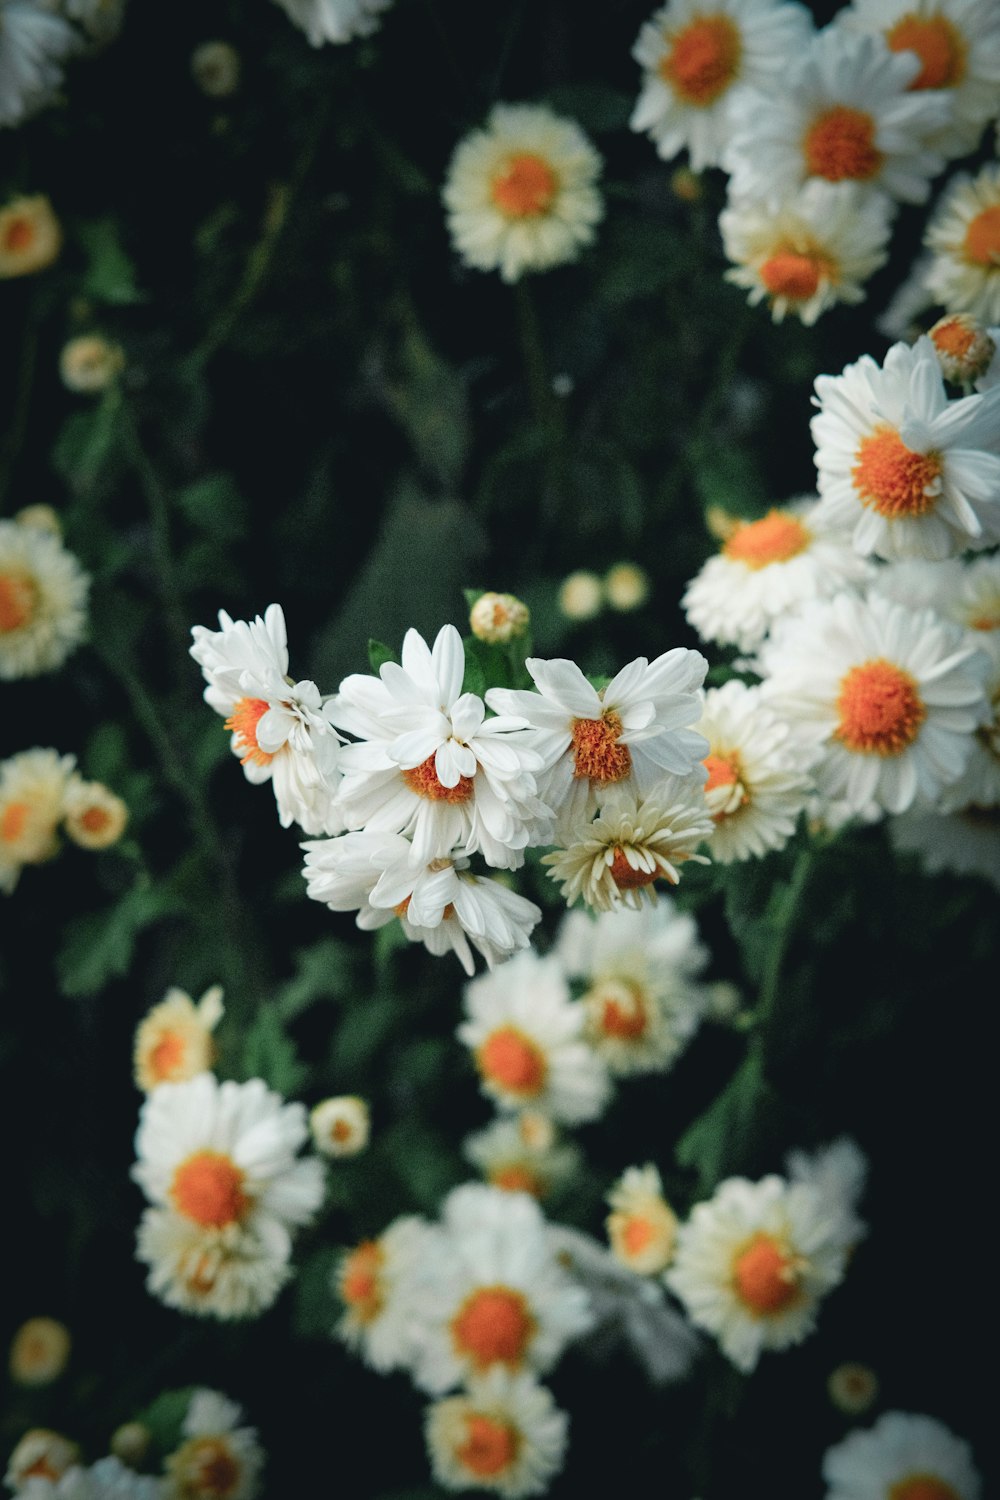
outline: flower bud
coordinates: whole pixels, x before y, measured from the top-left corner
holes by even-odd
[[[523,636],[527,630],[530,622],[530,613],[526,605],[514,595],[486,592],[480,596],[470,611],[469,622],[471,633],[484,642],[496,644],[504,644],[515,638]]]

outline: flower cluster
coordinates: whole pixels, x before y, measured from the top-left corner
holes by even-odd
[[[36,748],[19,753],[0,763],[0,891],[10,894],[16,887],[24,866],[47,862],[59,852],[60,829],[78,846],[87,850],[100,850],[115,844],[123,835],[128,819],[128,810],[123,800],[101,783],[84,780],[75,769],[75,757],[49,748]]]

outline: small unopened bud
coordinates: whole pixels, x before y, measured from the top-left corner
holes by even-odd
[[[46,268],[57,259],[62,245],[62,230],[46,195],[14,198],[0,210],[0,280],[38,272]]]
[[[144,1461],[152,1440],[152,1434],[149,1428],[140,1422],[134,1421],[120,1425],[112,1435],[110,1442],[110,1452],[123,1463],[133,1468],[139,1468]]]
[[[44,531],[56,537],[62,537],[62,526],[56,511],[51,507],[45,504],[34,504],[23,508],[17,512],[14,518],[17,523],[40,531]]]
[[[124,367],[124,354],[120,347],[101,336],[94,334],[72,338],[62,349],[59,362],[60,375],[67,388],[78,394],[95,394],[103,391],[111,384]]]
[[[675,170],[671,177],[671,188],[675,196],[681,200],[689,203],[698,201],[702,195],[702,187],[700,177],[688,167],[680,167]]]
[[[513,639],[524,635],[530,623],[530,613],[526,605],[515,596],[486,591],[475,603],[470,611],[469,622],[471,632],[479,639],[489,643],[504,644]]]
[[[958,313],[943,317],[928,331],[945,378],[954,383],[972,382],[982,377],[989,367],[996,352],[996,344],[984,327],[968,314]]]
[[[239,86],[241,70],[240,55],[230,43],[219,40],[212,40],[200,44],[191,56],[191,70],[193,78],[202,93],[211,98],[225,98],[234,94]]]
[[[582,570],[573,573],[564,579],[558,593],[558,606],[563,615],[570,619],[581,621],[593,618],[600,612],[603,600],[603,591],[601,580],[592,572]]]
[[[356,1156],[367,1147],[370,1133],[370,1114],[368,1104],[357,1096],[339,1096],[323,1101],[311,1111],[310,1125],[315,1146],[322,1154],[332,1157]]]
[[[731,1022],[738,1016],[742,1002],[741,992],[737,986],[728,981],[714,981],[707,986],[707,1013],[711,1020],[721,1023]]]
[[[642,606],[650,595],[650,580],[645,570],[636,564],[624,562],[611,568],[605,576],[604,589],[608,604],[615,610],[621,612],[629,612]]]
[[[827,1389],[831,1401],[836,1408],[849,1416],[861,1415],[870,1409],[878,1395],[879,1383],[875,1373],[864,1364],[848,1362],[840,1365],[831,1372],[827,1382]]]
[[[74,778],[67,787],[64,797],[63,810],[66,832],[78,846],[91,850],[104,849],[118,842],[125,830],[128,820],[128,809],[124,801],[99,782],[88,782]]]
[[[61,1375],[68,1361],[71,1347],[70,1333],[64,1324],[49,1317],[36,1317],[28,1320],[18,1329],[11,1343],[9,1361],[11,1379],[23,1386],[42,1386],[52,1383]]]
[[[706,528],[715,539],[721,542],[725,542],[732,536],[742,523],[739,517],[733,515],[720,506],[713,503],[705,509],[704,518]]]

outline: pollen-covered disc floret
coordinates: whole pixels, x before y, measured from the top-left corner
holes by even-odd
[[[559,1142],[554,1126],[546,1115],[533,1111],[524,1111],[512,1118],[497,1118],[486,1128],[469,1136],[463,1144],[463,1155],[476,1167],[491,1186],[510,1192],[526,1192],[540,1200],[571,1179],[580,1167],[580,1153],[572,1142]]]
[[[823,1477],[827,1485],[825,1500],[979,1500],[981,1485],[969,1444],[932,1417],[896,1411],[885,1412],[868,1431],[853,1431],[823,1455]]]
[[[56,854],[59,846],[57,832],[63,813],[64,798],[75,766],[73,755],[60,756],[54,749],[35,748],[15,755],[0,763],[0,891],[10,894],[16,888],[23,866],[45,862]]]
[[[811,423],[821,502],[819,514],[835,525],[852,528],[856,550],[890,559],[919,556],[938,561],[972,546],[987,546],[1000,535],[1000,389],[949,401],[933,344],[924,336],[912,347],[897,342],[889,351],[882,366],[866,355],[836,376],[820,376],[815,382],[817,413]]]
[[[496,104],[486,124],[459,143],[452,157],[442,195],[453,245],[465,264],[483,271],[498,270],[504,282],[516,282],[524,273],[543,271],[577,258],[582,247],[591,241],[604,210],[597,183],[602,161],[583,130],[573,121],[557,115],[544,106]]]
[[[612,1211],[605,1223],[612,1251],[619,1261],[637,1274],[648,1276],[664,1271],[673,1256],[678,1226],[677,1217],[664,1197],[661,1179],[655,1166],[648,1164],[644,1167],[629,1167],[608,1193],[608,1202]]]
[[[164,1083],[185,1081],[211,1069],[215,1056],[213,1033],[223,1015],[222,990],[221,986],[211,986],[196,1004],[187,993],[175,987],[170,988],[163,999],[149,1011],[136,1030],[134,1046],[134,1073],[137,1086],[147,1093]]]
[[[242,1425],[244,1414],[240,1406],[216,1391],[200,1388],[194,1392],[182,1425],[185,1441],[165,1459],[166,1476],[163,1489],[163,1500],[253,1500],[259,1493],[259,1480],[265,1459],[255,1428]]]
[[[568,1420],[546,1388],[536,1383],[529,1374],[512,1375],[499,1366],[485,1375],[471,1379],[466,1393],[439,1400],[428,1408],[425,1421],[425,1433],[434,1479],[446,1488],[465,1492],[471,1489],[498,1494],[509,1500],[545,1493],[562,1466],[567,1440]]]
[[[978,381],[988,373],[997,352],[997,345],[986,328],[968,313],[953,313],[940,318],[927,332],[932,343],[945,379],[956,384],[966,384]]]
[[[344,1310],[335,1330],[337,1336],[373,1368],[381,1372],[410,1365],[415,1355],[416,1322],[421,1296],[419,1272],[426,1260],[421,1252],[426,1237],[433,1232],[427,1222],[413,1215],[395,1219],[379,1237],[361,1241],[341,1255],[334,1274],[333,1290]]]
[[[0,519],[0,681],[34,676],[57,669],[81,642],[87,623],[86,606],[90,580],[73,555],[64,548],[59,538],[35,526]]]
[[[345,44],[357,37],[370,35],[378,28],[381,15],[391,4],[393,0],[276,0],[294,24],[303,31],[312,47],[319,47],[326,43]]]
[[[963,173],[953,179],[935,208],[926,228],[925,242],[933,257],[925,277],[927,292],[948,311],[971,314],[985,324],[1000,324],[1000,164],[992,163],[983,167],[975,178]]]
[[[536,1110],[561,1123],[576,1124],[600,1116],[609,1095],[609,1080],[603,1063],[584,1038],[585,1010],[571,996],[559,963],[552,957],[540,958],[530,949],[493,973],[481,976],[465,986],[465,1008],[468,1019],[458,1028],[458,1039],[471,1050],[483,1091],[504,1110]]]

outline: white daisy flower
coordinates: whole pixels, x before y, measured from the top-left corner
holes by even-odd
[[[474,875],[469,871],[469,860],[457,854],[436,858],[421,868],[413,864],[411,843],[399,834],[360,832],[301,845],[306,852],[304,871],[308,895],[337,911],[358,911],[357,926],[363,930],[375,930],[398,918],[409,941],[421,941],[434,955],[454,951],[468,975],[474,974],[473,946],[491,969],[528,945],[531,933],[541,917],[541,909],[497,880]]]
[[[320,47],[325,43],[344,44],[358,37],[370,35],[379,27],[381,14],[391,5],[392,0],[276,0],[294,24],[303,31],[312,47]]]
[[[686,146],[693,171],[719,165],[730,135],[733,100],[749,85],[767,89],[779,80],[807,43],[812,29],[808,11],[798,4],[781,4],[774,0],[714,0],[707,6],[698,0],[672,0],[643,25],[632,53],[643,69],[643,85],[630,122],[633,130],[649,133],[660,157],[670,160]]]
[[[606,1196],[612,1211],[605,1222],[612,1252],[621,1263],[636,1274],[647,1276],[663,1272],[673,1256],[678,1226],[677,1217],[663,1196],[662,1180],[655,1166],[648,1164],[644,1167],[629,1167]]]
[[[892,54],[882,39],[833,27],[818,34],[795,66],[786,68],[779,86],[769,91],[749,90],[735,102],[731,140],[722,163],[732,175],[732,197],[781,202],[809,178],[858,183],[901,201],[921,203],[927,200],[930,180],[942,170],[945,159],[926,145],[928,137],[951,118],[950,104],[940,92],[908,92],[921,67],[913,53]]]
[[[165,1460],[164,1500],[252,1500],[259,1492],[259,1476],[264,1463],[264,1456],[255,1428],[241,1425],[244,1415],[240,1406],[219,1393],[208,1389],[199,1389],[194,1392],[182,1425],[182,1432],[186,1440]]]
[[[63,801],[76,763],[72,755],[61,756],[54,749],[33,748],[0,762],[0,891],[10,894],[15,888],[24,865],[43,863],[58,853],[57,829],[63,813]]]
[[[58,668],[83,639],[87,622],[86,605],[90,580],[72,554],[65,550],[59,538],[34,526],[0,519],[0,680],[32,676]]]
[[[16,126],[27,116],[51,102],[62,81],[62,63],[80,42],[73,28],[43,0],[0,0],[0,126]]]
[[[0,280],[34,274],[47,268],[58,258],[63,242],[62,228],[47,197],[40,195],[20,196],[6,202],[0,210]]]
[[[970,757],[962,775],[942,791],[938,804],[940,811],[947,813],[971,809],[983,811],[1000,806],[1000,650],[995,649],[988,655],[989,669],[986,685],[989,706],[985,719],[975,733]]]
[[[500,1366],[470,1381],[467,1393],[442,1399],[428,1408],[425,1420],[425,1433],[434,1479],[448,1489],[466,1491],[473,1489],[492,1492],[511,1500],[547,1493],[550,1481],[561,1469],[566,1448],[568,1417],[557,1408],[549,1391],[526,1374],[512,1375]]]
[[[997,343],[988,330],[967,313],[952,313],[938,320],[928,331],[945,379],[955,384],[977,383],[985,377],[989,377],[992,364],[997,353]],[[980,387],[976,389],[988,389],[989,384]]]
[[[31,1428],[21,1437],[10,1456],[4,1482],[13,1490],[18,1491],[33,1477],[56,1481],[71,1468],[78,1467],[80,1452],[78,1445],[57,1432],[42,1428]]]
[[[646,798],[636,799],[626,788],[612,787],[604,796],[599,814],[591,820],[584,818],[569,830],[566,846],[542,857],[552,879],[559,883],[568,906],[580,898],[595,911],[619,911],[624,906],[641,911],[644,902],[657,902],[656,881],[678,884],[683,862],[709,863],[708,858],[694,852],[711,834],[713,827],[702,787],[690,777],[686,778],[663,777]]]
[[[455,1188],[444,1201],[441,1223],[422,1244],[421,1327],[413,1379],[421,1388],[437,1395],[499,1367],[513,1375],[533,1371],[544,1374],[557,1363],[567,1343],[590,1329],[592,1317],[587,1293],[567,1276],[550,1245],[542,1212],[531,1197],[474,1183]]]
[[[782,848],[793,835],[813,788],[808,768],[815,755],[790,733],[789,726],[773,713],[762,698],[761,689],[735,679],[706,693],[704,712],[698,727],[711,746],[705,762],[709,774],[704,793],[715,828],[707,844],[713,861],[724,864],[764,855],[769,850]]]
[[[859,184],[811,179],[778,206],[737,198],[719,215],[725,253],[734,266],[724,279],[748,290],[750,306],[766,301],[776,323],[792,312],[808,327],[838,302],[854,305],[864,300],[863,284],[887,259],[892,207],[883,195],[866,193]]]
[[[523,717],[533,731],[529,741],[541,756],[545,772],[539,777],[539,793],[557,814],[555,837],[559,839],[585,816],[593,814],[609,788],[621,789],[634,797],[648,794],[667,772],[683,776],[696,770],[705,752],[704,741],[690,730],[701,712],[698,695],[708,664],[699,652],[677,647],[649,662],[641,656],[622,668],[603,689],[596,689],[572,660],[528,658],[525,665],[538,691],[492,689],[486,694],[489,706],[499,712]]]
[[[816,1190],[826,1203],[836,1206],[845,1240],[849,1247],[855,1247],[867,1233],[867,1227],[858,1215],[857,1210],[864,1192],[868,1175],[868,1161],[856,1142],[848,1137],[841,1137],[828,1145],[811,1151],[793,1150],[786,1158],[786,1171],[789,1183],[807,1183]]]
[[[872,566],[857,555],[843,526],[830,523],[814,498],[807,497],[770,510],[762,519],[733,523],[719,553],[708,560],[686,589],[682,602],[688,619],[704,640],[752,651],[759,646],[773,623],[809,600],[828,597],[866,582],[872,575]]]
[[[927,290],[948,312],[968,312],[985,324],[1000,324],[1000,162],[985,165],[974,178],[964,173],[952,179],[936,206],[925,231],[925,244],[933,255],[926,277]]]
[[[763,1351],[782,1349],[802,1341],[814,1327],[820,1299],[841,1281],[852,1241],[853,1215],[845,1216],[836,1196],[830,1201],[812,1183],[789,1184],[776,1175],[754,1182],[735,1177],[722,1182],[711,1199],[696,1205],[688,1221],[680,1227],[674,1262],[665,1275],[666,1284],[680,1299],[693,1323],[715,1335],[724,1354],[743,1372],[753,1371]]]
[[[472,1051],[483,1091],[504,1111],[529,1108],[547,1115],[554,1121],[571,1125],[598,1118],[608,1100],[610,1085],[603,1063],[583,1039],[585,1016],[583,1007],[572,999],[559,964],[553,957],[540,958],[530,949],[491,974],[482,975],[465,986],[464,1001],[467,1019],[457,1030],[458,1039]]]
[[[126,803],[102,783],[85,781],[75,774],[67,786],[64,798],[63,811],[65,831],[72,841],[80,847],[93,851],[111,847],[120,840],[127,826],[129,813]]]
[[[164,999],[150,1010],[136,1030],[133,1054],[135,1082],[146,1093],[167,1082],[175,1083],[185,1081],[211,1069],[216,1054],[212,1034],[224,1014],[222,988],[217,985],[209,988],[196,1004],[186,992],[175,987],[168,989]]]
[[[370,1135],[370,1111],[366,1101],[356,1096],[339,1096],[325,1099],[310,1112],[310,1125],[314,1146],[324,1155],[337,1158],[357,1155],[366,1148]]]
[[[432,650],[413,628],[404,637],[400,663],[384,662],[378,678],[358,673],[343,680],[332,709],[334,722],[363,741],[346,746],[341,754],[345,777],[338,802],[348,827],[373,833],[404,834],[412,839],[412,863],[422,866],[459,848],[464,855],[479,851],[492,867],[519,868],[527,845],[542,842],[551,819],[549,809],[537,799],[534,772],[542,767],[521,717],[504,716],[487,719],[483,699],[461,690],[466,663],[460,634],[448,624],[439,631]]]
[[[664,895],[655,906],[604,912],[594,917],[584,911],[567,912],[559,929],[556,953],[568,976],[586,984],[582,1000],[587,1016],[586,1036],[614,1076],[667,1070],[690,1041],[706,1012],[707,990],[696,981],[709,959],[692,916],[678,912],[670,898]]]
[[[968,1444],[930,1416],[891,1411],[884,1413],[869,1431],[851,1431],[842,1441],[826,1451],[823,1461],[823,1477],[827,1485],[826,1500],[979,1500],[982,1485]]]
[[[339,781],[338,752],[341,738],[332,727],[332,708],[312,681],[293,682],[288,675],[287,631],[281,605],[273,604],[252,622],[233,621],[225,611],[219,611],[220,631],[194,626],[191,653],[201,668],[206,681],[204,700],[225,719],[225,727],[232,732],[231,749],[241,761],[247,779],[256,784],[271,780],[282,827],[297,823],[309,834],[337,833],[344,827],[333,805]]]
[[[342,1256],[335,1272],[333,1288],[345,1311],[336,1327],[336,1335],[374,1369],[382,1373],[411,1364],[415,1354],[417,1317],[420,1289],[415,1276],[422,1262],[421,1251],[425,1238],[432,1233],[430,1226],[416,1215],[398,1218],[376,1239],[363,1241]]]
[[[579,1170],[581,1159],[578,1148],[571,1142],[559,1143],[553,1126],[546,1115],[526,1110],[514,1118],[497,1118],[486,1128],[467,1137],[463,1145],[463,1154],[491,1186],[510,1192],[525,1192],[540,1200],[572,1178]]]
[[[1000,535],[1000,390],[949,401],[931,340],[922,337],[912,348],[899,342],[890,349],[881,368],[868,355],[846,367],[840,376],[819,376],[815,382],[817,413],[811,421],[821,503],[819,515],[852,530],[855,548],[862,554],[875,553],[889,559],[918,556],[938,560],[975,545],[988,545]]]
[[[942,91],[951,104],[952,121],[933,135],[931,144],[949,158],[964,156],[976,148],[986,124],[996,116],[1000,79],[1000,14],[992,0],[856,0],[838,14],[837,24],[882,36],[892,52],[915,53],[920,62],[920,71],[909,85],[911,91]]]
[[[245,1228],[234,1222],[217,1227],[204,1226],[170,1208],[149,1207],[144,1212],[138,1230],[136,1258],[148,1267],[147,1289],[167,1306],[192,1315],[228,1320],[255,1318],[272,1305],[292,1275],[286,1234],[274,1234],[268,1226]]]
[[[496,104],[484,129],[476,130],[460,142],[452,157],[442,195],[453,245],[465,264],[483,271],[498,270],[504,282],[515,282],[526,272],[539,272],[576,259],[582,247],[589,243],[605,209],[596,185],[602,160],[581,128],[574,121],[560,117],[544,106]]]
[[[844,802],[859,816],[872,804],[892,814],[904,811],[915,802],[932,803],[944,786],[957,781],[971,756],[973,733],[986,716],[985,658],[965,642],[959,630],[930,611],[911,612],[875,593],[867,600],[845,596],[807,608],[764,646],[760,656],[766,702],[789,724],[793,735],[820,751],[813,773],[821,799],[831,803]]]
[[[88,1468],[72,1467],[57,1479],[40,1476],[31,1477],[17,1492],[18,1500],[165,1500],[164,1482],[157,1478],[139,1475],[113,1455],[100,1460]]]
[[[927,874],[950,873],[983,877],[1000,891],[1000,809],[968,807],[947,815],[934,810],[915,809],[889,821],[889,831],[895,850],[917,855]]]

